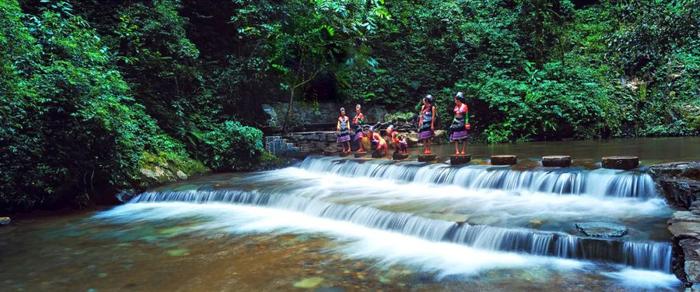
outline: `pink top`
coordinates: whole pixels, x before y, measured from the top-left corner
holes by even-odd
[[[468,106],[464,103],[460,105],[462,106],[455,106],[453,110],[456,115],[461,115],[459,116],[466,114],[468,111]]]

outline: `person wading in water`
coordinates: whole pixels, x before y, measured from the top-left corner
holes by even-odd
[[[350,123],[348,116],[345,115],[345,110],[342,106],[340,109],[340,115],[339,115],[336,129],[337,131],[337,143],[341,144],[343,148],[343,153],[346,154],[351,151],[350,144],[349,122]]]
[[[450,141],[455,143],[455,155],[466,155],[466,146],[469,135],[468,136],[468,131],[470,127],[469,123],[467,122],[468,114],[468,108],[463,92],[459,92],[454,96],[455,106],[453,110],[455,115],[450,128]],[[462,144],[460,152],[459,144]]]
[[[423,100],[423,104],[420,112],[418,125],[419,127],[419,139],[423,144],[424,147],[423,154],[431,154],[431,144],[434,131],[435,122],[436,110],[433,105],[433,98],[431,95],[427,95]]]

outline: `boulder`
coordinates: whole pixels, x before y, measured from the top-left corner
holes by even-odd
[[[492,165],[513,165],[517,164],[517,156],[513,155],[492,155],[490,159]]]
[[[543,156],[541,162],[543,167],[567,167],[571,166],[571,162],[572,162],[571,156],[563,155],[556,155],[552,156]]]
[[[451,155],[450,158],[450,164],[453,165],[460,165],[469,163],[471,160],[471,154],[466,154],[464,155]]]
[[[419,143],[419,136],[417,132],[411,132],[406,134],[406,139],[409,145],[415,145]]]
[[[688,211],[676,211],[668,222],[669,230],[672,234],[673,251],[672,268],[675,275],[688,287],[700,282],[700,216],[694,214]]]
[[[11,222],[11,218],[9,217],[0,217],[0,226],[9,225]]]
[[[629,170],[637,168],[639,165],[639,158],[635,156],[609,156],[602,158],[602,167],[605,168],[612,169]]]
[[[671,205],[678,207],[685,210],[689,209],[693,203],[700,198],[700,162],[684,162],[660,164],[651,166],[649,172],[655,180],[661,191]]]
[[[628,231],[627,227],[620,225],[604,222],[587,222],[583,223],[576,223],[575,225],[578,230],[583,234],[587,236],[594,237],[606,238],[621,237],[625,235]]]

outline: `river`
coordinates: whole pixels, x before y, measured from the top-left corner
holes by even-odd
[[[149,190],[125,204],[113,208],[16,220],[11,226],[0,228],[0,285],[3,291],[63,290],[68,291],[191,291],[234,290],[241,291],[311,289],[316,291],[393,290],[457,290],[461,291],[544,290],[604,291],[680,290],[680,283],[671,273],[671,248],[665,222],[673,211],[658,193],[650,176],[646,172],[599,169],[594,161],[605,155],[639,155],[644,163],[700,159],[699,138],[648,139],[543,143],[469,147],[477,163],[457,168],[442,164],[311,156],[291,167],[263,172],[210,175]],[[558,169],[536,167],[514,168],[483,165],[489,154],[516,154],[529,165],[541,155],[569,154],[580,161],[574,167]],[[585,236],[575,223],[610,223],[627,229],[622,237],[604,238]],[[448,156],[450,145],[436,147],[441,157]]]

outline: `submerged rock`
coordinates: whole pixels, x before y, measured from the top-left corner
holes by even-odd
[[[11,218],[9,217],[0,217],[0,226],[7,225],[9,225],[11,222]]]
[[[294,287],[296,288],[309,289],[314,288],[321,284],[324,280],[324,278],[320,277],[309,277],[311,278],[306,278],[294,283]]]
[[[587,236],[596,237],[607,238],[624,236],[628,231],[627,227],[620,225],[610,223],[602,222],[587,222],[583,223],[576,223],[575,225],[578,230],[582,233]]]

